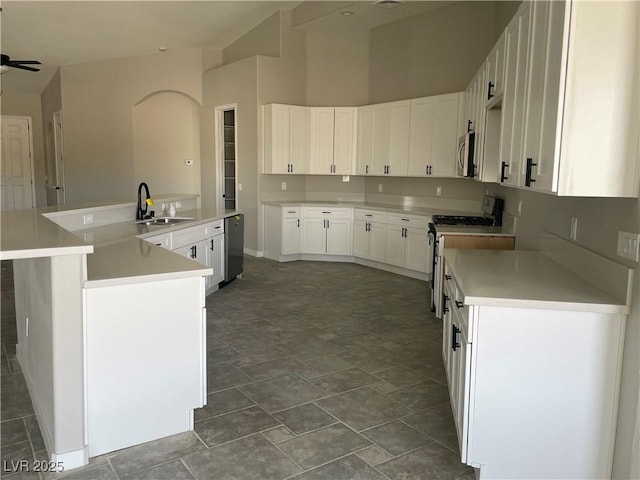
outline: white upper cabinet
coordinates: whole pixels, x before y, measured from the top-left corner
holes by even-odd
[[[505,33],[503,32],[499,39],[486,60],[487,66],[487,79],[485,101],[487,105],[500,99],[503,93],[505,68],[505,53],[506,55]]]
[[[373,105],[364,107],[357,107],[358,115],[357,152],[356,175],[373,175],[373,145],[374,109]]]
[[[263,107],[264,147],[264,173],[279,174],[302,174],[307,173],[309,160],[309,107],[275,104],[268,104]]]
[[[456,177],[458,137],[463,131],[460,125],[461,123],[464,94],[457,93],[423,98],[411,101],[410,134],[408,176]]]
[[[400,101],[359,108],[359,119],[364,123],[358,127],[358,161],[357,174],[384,176],[386,175],[407,176],[407,171],[409,143],[410,101]]]
[[[330,175],[334,174],[343,175],[352,174],[355,161],[355,150],[356,122],[355,107],[310,107],[311,173],[316,174]]]
[[[531,10],[529,2],[523,2],[507,28],[505,34],[506,51],[505,66],[505,75],[502,108],[500,143],[500,159],[499,182],[507,185],[518,186],[521,169],[524,135],[526,96],[527,63],[529,43],[530,15]]]
[[[564,196],[633,197],[638,196],[638,150],[640,89],[639,58],[639,2],[534,1],[529,3],[531,19],[529,37],[524,128],[524,145],[520,160],[519,186]]]

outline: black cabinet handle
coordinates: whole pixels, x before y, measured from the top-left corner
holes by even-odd
[[[366,217],[371,217],[374,215],[370,214],[365,214]]]
[[[457,308],[462,308],[464,307],[464,303],[460,301],[456,300],[455,299],[455,304]]]
[[[210,241],[210,250],[213,251],[214,251],[214,241],[212,238]]]
[[[367,164],[365,167],[365,174],[368,174],[369,172],[369,167]]]
[[[446,280],[451,280],[452,276],[451,278],[451,275],[449,275],[445,274],[444,276]]]
[[[457,335],[462,331],[454,324],[452,324],[452,350],[454,351],[461,346],[458,342],[457,339]]]
[[[492,98],[494,96],[492,92],[492,90],[495,86],[496,85],[492,82],[489,82],[488,87],[488,93],[487,98],[488,100]]]
[[[191,255],[190,253],[190,258],[195,259],[197,256],[197,245],[196,247],[195,245],[190,247]]]
[[[505,176],[505,169],[510,165],[503,161],[502,163],[501,161],[501,167],[500,182],[503,182],[510,177]]]
[[[297,226],[299,229],[300,225],[300,219],[297,219]]]
[[[537,163],[533,163],[533,159],[531,158],[526,158],[526,163],[525,182],[525,186],[530,187],[532,183],[535,183],[535,179],[532,178],[532,168],[537,165]]]
[[[468,120],[467,127],[467,131],[468,133],[472,131],[472,127],[473,123],[472,120]]]
[[[449,311],[449,307],[448,309],[447,302],[449,301],[449,297],[447,295],[443,295],[443,311],[444,313],[448,313]]]

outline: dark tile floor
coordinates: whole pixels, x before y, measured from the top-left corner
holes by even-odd
[[[353,264],[295,262],[286,264],[246,257],[244,277],[208,297],[208,405],[196,412],[195,431],[170,437],[92,459],[89,466],[61,474],[40,476],[1,472],[8,479],[63,477],[67,479],[113,479],[312,480],[366,480],[473,479],[473,471],[460,463],[441,355],[441,325],[429,311],[427,285],[423,282]],[[1,407],[2,461],[45,458],[44,446],[24,381],[15,357],[16,338],[10,263],[2,263],[2,402]]]

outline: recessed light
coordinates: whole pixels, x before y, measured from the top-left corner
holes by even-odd
[[[167,48],[163,46],[162,46],[157,49],[161,52],[166,52],[167,50]]]
[[[354,14],[354,12],[350,11],[345,11],[341,12],[341,15],[346,16],[350,16]]]

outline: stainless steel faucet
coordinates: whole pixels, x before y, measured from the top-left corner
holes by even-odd
[[[150,217],[150,215],[147,215],[147,200],[151,198],[148,186],[146,183],[143,182],[139,184],[138,190],[137,201],[136,220],[142,220]],[[146,197],[143,203],[141,196],[143,187],[145,190]]]

